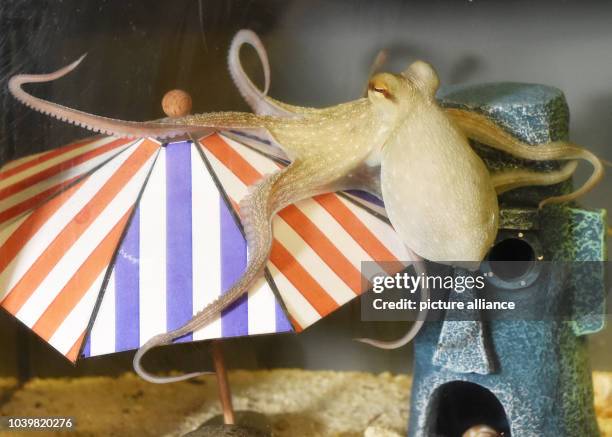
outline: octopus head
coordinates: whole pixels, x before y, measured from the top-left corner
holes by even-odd
[[[392,117],[402,113],[409,113],[423,102],[432,101],[439,86],[439,77],[431,65],[422,61],[416,61],[400,74],[380,73],[373,76],[368,83],[368,97],[371,103],[385,115]]]
[[[412,86],[418,92],[424,97],[432,99],[435,98],[435,94],[439,87],[440,81],[437,73],[431,65],[423,61],[417,61],[413,63],[405,70],[401,74]]]

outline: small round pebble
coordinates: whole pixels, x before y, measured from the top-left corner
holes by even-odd
[[[180,117],[188,115],[191,111],[192,107],[192,97],[186,92],[179,89],[175,89],[167,92],[162,99],[162,107],[165,114],[169,117]]]

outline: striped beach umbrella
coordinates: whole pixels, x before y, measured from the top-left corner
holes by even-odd
[[[240,223],[239,202],[259,179],[285,164],[245,144],[263,140],[240,141],[240,134],[218,133],[201,138],[164,143],[149,138],[133,140],[99,136],[11,162],[0,169],[0,305],[70,360],[135,349],[157,334],[177,328],[230,287],[245,269],[248,254]],[[274,243],[266,273],[243,297],[211,324],[178,341],[192,341],[285,332],[300,332],[363,292],[361,263],[409,259],[401,242],[383,216],[380,201],[357,193],[337,193],[318,196],[285,208],[273,220]]]

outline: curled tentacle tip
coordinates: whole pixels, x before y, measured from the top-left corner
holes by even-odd
[[[66,67],[66,70],[70,71],[75,69],[86,57],[88,54],[86,51],[85,53],[81,55],[81,56]]]
[[[380,349],[391,350],[397,349],[405,346],[411,342],[418,334],[424,325],[424,320],[417,320],[408,331],[408,332],[398,339],[389,341],[385,341],[367,338],[355,338],[354,340]]]
[[[538,210],[541,210],[545,208],[546,206],[558,203],[560,203],[556,201],[556,198],[549,198],[541,200],[538,204]]]
[[[257,39],[259,39],[258,35],[253,31],[252,30],[247,28],[242,28],[244,29],[240,29],[236,34],[235,37],[240,36],[248,36]]]
[[[173,376],[163,377],[151,375],[146,372],[142,372],[136,371],[136,372],[140,377],[148,382],[156,384],[161,384],[174,383],[183,381],[205,375],[212,374],[215,372],[195,372],[177,376]]]
[[[215,373],[213,372],[194,372],[176,376],[156,376],[146,371],[143,367],[141,361],[143,356],[150,350],[159,346],[171,344],[173,339],[170,334],[166,333],[167,334],[160,334],[153,337],[142,346],[138,350],[134,356],[133,361],[133,366],[135,373],[143,379],[151,383],[158,384],[163,384],[183,381],[200,376]]]
[[[395,342],[387,342],[379,340],[372,339],[366,338],[355,338],[352,340],[371,346],[381,349],[391,350],[399,348],[404,345],[396,345]]]
[[[353,341],[359,342],[364,344],[368,344],[369,345],[374,346],[372,343],[374,340],[366,338],[353,338]]]

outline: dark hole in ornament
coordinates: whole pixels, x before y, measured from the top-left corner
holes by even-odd
[[[445,384],[438,388],[429,419],[429,423],[434,428],[427,434],[438,437],[461,437],[464,432],[474,425],[487,425],[494,429],[505,437],[510,436],[509,424],[503,407],[494,394],[487,389],[477,384],[463,381],[453,381]]]
[[[489,253],[488,258],[491,270],[495,275],[505,280],[511,280],[519,278],[525,275],[533,266],[536,258],[534,249],[527,241],[516,238],[508,238],[495,244]]]

